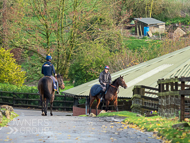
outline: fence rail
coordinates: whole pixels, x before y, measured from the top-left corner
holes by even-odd
[[[140,85],[136,85],[135,87],[134,85],[133,91],[132,104],[131,109],[132,107],[132,112],[138,113],[144,115],[144,114],[153,110],[156,111],[158,111],[158,99],[156,98],[150,97],[151,95],[154,96],[158,94],[158,88],[154,88],[146,86]]]
[[[5,104],[17,107],[24,107],[37,108],[41,108],[41,106],[40,95],[36,93],[19,93],[3,91],[0,91],[0,105]],[[71,110],[73,109],[73,105],[75,100],[75,97],[68,96],[65,94],[63,95],[55,95],[55,99],[53,103],[53,109],[62,110]]]
[[[160,95],[164,98],[170,98],[170,106],[169,108],[174,109],[175,109],[175,115],[180,117],[180,121],[182,121],[186,118],[190,118],[190,109],[189,111],[190,103],[190,87],[189,83],[190,81],[190,77],[180,77],[182,78],[174,77],[176,78],[164,79],[159,79],[158,82]],[[168,111],[166,111],[171,113],[173,110],[169,111],[171,110],[168,109],[167,104],[169,104],[167,100],[166,102],[166,107]],[[168,112],[167,114],[169,114]]]
[[[154,102],[156,99],[156,104],[158,101],[158,109],[157,106],[153,108],[149,108],[151,109],[155,109],[157,108],[160,116],[169,117],[175,116],[180,117],[180,121],[182,121],[186,118],[190,118],[190,77],[183,77],[179,78],[177,77],[173,77],[175,78],[165,79],[159,79],[157,82],[158,85],[158,89],[156,88],[144,86],[143,85],[139,86],[135,86],[133,90],[133,94],[132,111],[135,112],[143,113],[141,110],[144,108],[148,110],[147,106],[144,107],[145,102],[144,101],[145,97],[142,97],[146,94],[158,95],[154,97],[156,98],[151,98],[149,97],[151,101],[148,102]],[[145,91],[146,89],[153,90],[159,92],[155,92]]]

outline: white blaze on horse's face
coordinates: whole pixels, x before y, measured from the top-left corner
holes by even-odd
[[[127,87],[127,86],[124,79],[122,78],[124,77],[121,77],[122,81],[122,87],[126,89]]]

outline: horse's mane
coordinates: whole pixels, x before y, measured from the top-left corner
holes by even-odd
[[[118,78],[116,79],[112,82],[112,85],[114,85]]]

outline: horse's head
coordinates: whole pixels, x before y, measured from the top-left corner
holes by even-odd
[[[125,90],[127,87],[127,86],[123,78],[123,77],[120,76],[118,79],[118,84],[124,88]]]
[[[60,88],[63,89],[65,88],[64,81],[63,83],[63,78],[60,74],[56,74],[58,75],[55,75],[55,77],[57,80]]]

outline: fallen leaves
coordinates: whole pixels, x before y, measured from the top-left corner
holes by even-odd
[[[182,133],[182,137],[185,138],[186,137],[186,133]]]
[[[189,122],[190,120],[187,118],[185,118],[184,121]]]

